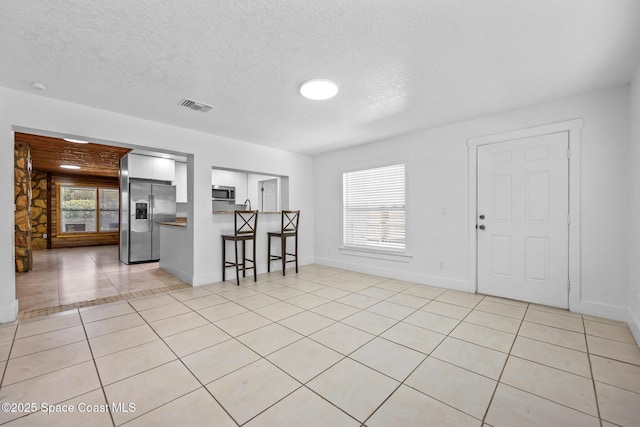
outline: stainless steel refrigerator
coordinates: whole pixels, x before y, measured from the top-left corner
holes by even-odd
[[[160,227],[155,221],[176,222],[176,186],[133,180],[132,178],[129,182],[129,220],[128,253],[128,263],[150,261],[156,261],[160,259]]]

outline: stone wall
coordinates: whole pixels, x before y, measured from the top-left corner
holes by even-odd
[[[16,272],[26,272],[32,270],[31,228],[31,172],[32,168],[30,154],[30,146],[19,142],[14,143],[14,179],[15,187],[14,191],[16,208],[15,213],[15,264]]]
[[[32,250],[41,250],[47,248],[47,235],[48,213],[47,209],[48,191],[47,172],[33,171],[31,175],[31,187],[32,191],[31,208],[31,238]]]

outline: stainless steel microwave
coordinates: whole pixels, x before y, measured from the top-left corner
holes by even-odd
[[[221,201],[228,201],[235,202],[235,187],[223,186],[214,185],[212,188],[212,200]]]

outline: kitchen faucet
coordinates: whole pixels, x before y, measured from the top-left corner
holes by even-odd
[[[246,199],[244,203],[247,208],[247,210],[251,210],[251,203],[250,199]]]

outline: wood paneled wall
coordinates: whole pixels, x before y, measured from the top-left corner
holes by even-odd
[[[84,186],[98,186],[106,188],[119,188],[119,182],[117,178],[111,178],[75,176],[55,175],[51,176],[49,191],[49,199],[51,204],[49,225],[50,223],[50,248],[58,248],[86,246],[119,244],[119,232],[83,233],[65,233],[61,236],[58,232],[58,200],[57,185],[62,184]]]

